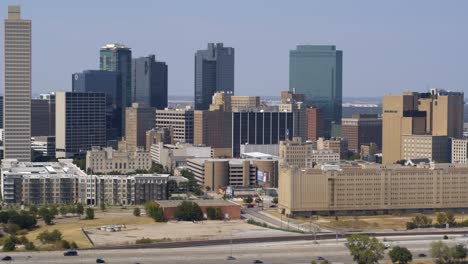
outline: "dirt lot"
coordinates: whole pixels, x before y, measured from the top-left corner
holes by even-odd
[[[118,232],[109,232],[98,230],[95,228],[85,228],[95,245],[101,245],[130,244],[135,243],[136,240],[144,237],[162,241],[202,240],[230,238],[232,234],[232,238],[263,236],[273,236],[283,234],[293,234],[287,232],[279,231],[248,224],[241,220],[227,222],[221,221],[205,221],[196,223],[188,222],[178,222],[156,223],[133,225],[127,225],[126,229]]]

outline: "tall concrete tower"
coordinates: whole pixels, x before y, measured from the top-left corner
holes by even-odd
[[[4,159],[17,159],[21,161],[31,161],[31,20],[27,20],[21,19],[19,6],[8,6],[8,17],[4,22],[4,98],[3,110],[4,118]]]

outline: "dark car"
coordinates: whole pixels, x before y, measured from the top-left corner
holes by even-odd
[[[420,258],[424,258],[428,256],[427,255],[423,253],[422,253],[418,254],[419,259]]]
[[[105,263],[105,260],[101,258],[97,258],[99,259],[96,259],[96,263]]]
[[[253,263],[256,264],[260,264],[264,262],[262,261],[257,259],[256,261],[255,259]]]
[[[1,259],[3,261],[12,261],[12,257],[10,256],[6,256]]]
[[[316,259],[319,261],[322,261],[326,259],[320,256],[319,255]]]
[[[78,254],[79,253],[75,250],[70,250],[66,251],[62,254],[65,256],[77,256]]]

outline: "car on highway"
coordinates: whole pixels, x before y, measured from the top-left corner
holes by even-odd
[[[228,260],[236,260],[236,258],[232,256],[228,256],[227,259]]]
[[[66,251],[62,254],[65,256],[77,256],[78,254],[79,253],[75,250],[70,250]]]
[[[258,260],[254,260],[253,263],[256,264],[262,264],[263,262],[263,261],[256,259]]]
[[[423,253],[422,253],[418,254],[419,259],[420,258],[424,258],[428,256],[427,255]]]
[[[318,261],[323,261],[326,259],[320,256],[317,256],[316,259]]]
[[[3,261],[12,261],[13,260],[11,256],[6,256],[1,259]]]
[[[99,259],[96,259],[96,263],[105,263],[105,260],[101,258],[97,258]]]

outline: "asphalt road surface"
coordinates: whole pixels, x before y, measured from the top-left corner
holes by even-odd
[[[315,245],[312,241],[303,241],[268,243],[251,244],[225,245],[201,247],[161,249],[129,249],[107,250],[79,250],[79,256],[71,257],[64,257],[62,252],[23,252],[1,253],[0,257],[8,255],[13,257],[13,263],[17,264],[26,263],[65,263],[70,264],[77,263],[96,263],[96,258],[102,258],[108,263],[130,264],[135,263],[145,264],[154,263],[198,263],[202,264],[233,263],[252,263],[257,259],[266,264],[301,263],[308,263],[319,256],[326,258],[335,263],[353,263],[348,251],[344,245],[344,241],[327,240]],[[412,237],[392,238],[390,244],[408,247],[413,252],[414,258],[418,259],[417,255],[423,253],[429,256],[428,249],[431,242],[440,239],[440,236],[416,236]],[[445,241],[449,245],[460,243],[468,244],[468,238],[457,236]],[[227,260],[227,256],[231,255],[231,249],[235,260]]]

